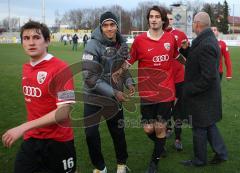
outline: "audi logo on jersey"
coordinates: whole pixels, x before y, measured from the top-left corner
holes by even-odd
[[[25,96],[35,97],[39,98],[37,97],[41,97],[42,93],[41,89],[37,87],[25,86],[23,86],[23,92]]]
[[[169,60],[169,55],[167,54],[163,55],[161,55],[155,56],[153,58],[153,62],[155,63],[159,63],[164,62]]]

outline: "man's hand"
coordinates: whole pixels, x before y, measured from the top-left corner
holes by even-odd
[[[119,69],[113,73],[112,74],[112,79],[114,83],[118,83],[119,80],[124,72],[128,70],[131,65],[125,61]]]
[[[129,91],[129,96],[132,96],[130,97],[134,96],[135,92],[135,87],[133,85],[129,85],[128,87]]]
[[[116,97],[117,101],[122,102],[129,101],[129,96],[126,94],[120,91],[115,91],[115,99]]]
[[[112,74],[112,79],[114,83],[118,83],[118,82],[120,79],[123,73],[123,68],[122,67],[120,68]]]
[[[188,42],[185,38],[183,41],[182,39],[181,46],[182,49],[187,49],[189,46]]]
[[[4,146],[10,148],[15,141],[19,139],[25,132],[25,130],[24,125],[19,125],[21,126],[18,126],[14,128],[10,129],[6,132],[4,133],[2,137],[2,141]]]
[[[177,61],[184,65],[186,64],[186,59],[182,54],[178,54],[180,55],[176,58]]]

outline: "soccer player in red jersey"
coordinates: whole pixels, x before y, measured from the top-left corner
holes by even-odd
[[[219,46],[221,51],[221,55],[219,65],[219,71],[220,77],[222,80],[223,70],[223,58],[224,56],[224,60],[226,68],[226,79],[229,80],[232,78],[232,67],[230,55],[229,50],[226,44],[223,40],[218,39]],[[216,26],[212,26],[211,28],[217,38],[218,38],[219,34],[218,28]]]
[[[182,106],[182,89],[184,81],[184,65],[179,62],[180,61],[174,60],[173,63],[173,72],[175,85],[176,91],[176,100],[172,110],[172,116],[173,114],[175,125],[174,123],[175,139],[175,143],[174,145],[177,151],[181,151],[183,149],[181,140],[181,136],[182,128],[181,130],[182,122],[185,119]],[[173,28],[173,24],[174,20],[171,11],[167,10],[167,15],[169,20],[169,24],[165,31],[171,33],[175,38],[177,42],[179,50],[181,47],[183,42],[189,42],[185,33],[177,29]],[[167,131],[167,138],[172,132],[172,128],[168,126]]]
[[[11,147],[16,140],[23,136],[24,140],[16,157],[14,169],[15,173],[45,172],[72,173],[76,171],[76,154],[75,152],[73,130],[70,126],[69,112],[70,114],[70,104],[75,103],[75,97],[73,87],[72,75],[66,63],[46,52],[50,41],[50,32],[46,25],[32,21],[28,21],[21,29],[21,35],[22,45],[27,55],[30,56],[30,62],[23,65],[22,82],[22,89],[24,96],[27,112],[27,122],[24,123],[9,130],[2,136],[2,141],[5,147]]]
[[[154,147],[152,157],[146,173],[154,173],[157,171],[157,167],[160,157],[163,153],[166,139],[166,123],[171,113],[172,104],[175,99],[175,85],[173,71],[173,62],[175,58],[179,59],[181,55],[179,54],[176,40],[172,34],[164,31],[168,25],[168,20],[166,11],[163,7],[153,6],[148,10],[147,17],[149,26],[149,30],[147,32],[137,36],[136,37],[132,45],[130,53],[132,57],[122,65],[122,70],[130,67],[134,62],[138,61],[138,90],[141,101],[141,107],[142,120],[144,131],[154,143]],[[116,73],[112,75],[114,82],[119,74]]]

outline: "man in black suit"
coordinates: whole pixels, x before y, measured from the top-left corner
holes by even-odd
[[[192,46],[185,49],[180,50],[187,58],[185,69],[185,81],[183,94],[185,106],[185,111],[192,121],[194,157],[194,159],[180,162],[186,166],[203,166],[207,164],[207,140],[215,153],[215,154],[210,163],[215,164],[227,160],[227,151],[222,138],[215,123],[221,120],[222,116],[221,90],[220,85],[220,80],[218,71],[220,51],[217,41],[210,27],[211,23],[209,15],[204,12],[200,12],[195,15],[193,23],[193,30],[197,36],[192,42]]]

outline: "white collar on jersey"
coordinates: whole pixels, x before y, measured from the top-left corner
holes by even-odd
[[[151,39],[151,40],[155,40],[155,41],[160,39],[163,35],[165,32],[163,30],[163,32],[158,39],[155,39],[151,37],[150,32],[148,29],[147,33],[147,37]]]
[[[34,62],[31,62],[30,60],[30,65],[34,67],[35,66],[45,60],[46,61],[48,61],[54,56],[50,54],[47,54],[45,57],[38,61]]]

